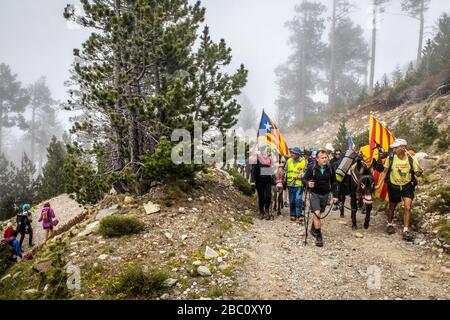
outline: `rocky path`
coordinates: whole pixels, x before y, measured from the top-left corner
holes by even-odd
[[[67,222],[82,213],[84,209],[77,202],[70,198],[67,194],[63,194],[50,200],[51,207],[54,209],[56,216],[59,220],[59,224],[55,228],[56,231],[61,225],[62,226]],[[45,232],[42,227],[42,223],[38,222],[39,216],[42,208],[42,204],[41,204],[32,208],[33,216],[33,241],[35,245],[41,245],[45,240]],[[26,252],[29,249],[28,242],[28,237],[27,235],[23,243],[23,247]]]
[[[447,254],[421,240],[414,244],[403,241],[399,233],[390,236],[385,233],[385,221],[384,212],[373,217],[371,228],[366,230],[351,231],[350,213],[346,212],[346,218],[340,218],[338,213],[332,213],[325,220],[323,226],[324,248],[317,248],[314,244],[314,239],[310,236],[306,248],[304,244],[304,227],[289,221],[285,213],[274,221],[255,220],[254,226],[249,232],[237,234],[234,240],[239,248],[239,254],[244,260],[244,265],[235,271],[238,285],[236,299],[450,299],[450,260]],[[364,216],[358,213],[359,226],[361,226]]]

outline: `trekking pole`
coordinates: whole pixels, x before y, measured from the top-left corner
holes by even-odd
[[[305,188],[305,201],[304,199],[305,221],[304,225],[305,227],[305,235],[304,246],[306,246],[307,245],[308,229],[310,214],[310,208],[307,207],[308,193],[309,193],[308,188]],[[307,214],[306,212],[307,210]]]

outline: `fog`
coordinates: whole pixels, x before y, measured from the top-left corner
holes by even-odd
[[[274,115],[276,111],[275,103],[278,93],[274,69],[285,61],[291,52],[287,42],[289,33],[284,24],[293,17],[293,7],[301,0],[205,0],[201,2],[206,8],[206,22],[214,39],[224,38],[233,51],[233,61],[230,71],[243,63],[249,71],[248,83],[244,91],[257,110],[264,108]],[[70,66],[73,61],[72,50],[79,47],[90,33],[64,21],[62,13],[66,3],[78,3],[74,1],[48,0],[0,0],[0,62],[6,63],[24,84],[30,84],[45,75],[54,99],[63,101],[68,97],[64,82],[68,79]],[[391,73],[397,64],[406,65],[409,61],[414,60],[416,55],[419,25],[418,21],[401,15],[400,0],[393,0],[383,17],[379,29],[377,53],[376,79],[380,79],[384,72]],[[367,41],[370,41],[370,0],[359,1],[355,1],[357,7],[351,15],[352,19],[364,28]],[[437,19],[442,12],[450,10],[450,0],[431,0],[430,9],[426,14],[426,38],[428,38]],[[332,0],[320,1],[330,9]],[[67,121],[60,116],[60,120],[68,127]],[[317,99],[327,99],[322,95],[318,94]]]

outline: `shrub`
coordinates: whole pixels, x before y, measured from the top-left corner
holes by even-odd
[[[244,194],[248,196],[252,196],[254,192],[252,188],[246,179],[240,173],[235,170],[227,170],[227,171],[233,178],[233,185]]]
[[[127,268],[127,269],[119,278],[117,283],[112,286],[112,294],[124,294],[128,297],[133,297],[137,298],[141,297],[146,298],[153,298],[160,294],[165,290],[164,281],[168,279],[167,275],[161,271],[156,269],[145,270],[141,265],[133,264]]]
[[[439,141],[438,139],[437,146],[440,151],[446,151],[450,146],[450,125],[449,125],[446,130],[441,131]]]
[[[443,219],[441,219],[438,224],[438,231],[437,235],[439,240],[445,244],[450,244],[450,220],[445,218]]]
[[[443,214],[450,212],[450,186],[446,186],[448,187],[441,188],[431,194],[434,199],[430,207],[431,210],[439,212]]]
[[[135,234],[141,232],[144,228],[144,224],[135,217],[133,216],[111,215],[113,216],[106,217],[101,220],[100,223],[99,233],[106,237],[119,237],[124,235]]]
[[[437,126],[433,119],[429,116],[427,116],[419,125],[419,129],[420,143],[424,146],[428,146],[433,144],[435,140],[439,137],[439,131]]]

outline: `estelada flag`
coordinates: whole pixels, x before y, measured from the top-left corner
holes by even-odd
[[[258,142],[261,141],[266,143],[273,148],[282,156],[288,153],[288,147],[286,143],[275,122],[266,114],[264,110],[263,110],[257,137],[258,138]]]
[[[387,129],[379,120],[372,115],[370,115],[369,135],[370,155],[370,161],[373,161],[375,155],[374,153],[376,148],[379,146],[385,150],[383,151],[388,151],[390,145],[394,144],[395,138],[392,132]],[[380,199],[385,201],[389,201],[388,194],[387,186],[384,181],[380,189],[375,190],[375,196]],[[377,183],[380,175],[379,171],[375,171],[374,176],[375,184]]]

